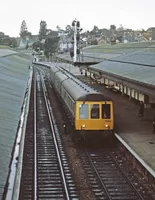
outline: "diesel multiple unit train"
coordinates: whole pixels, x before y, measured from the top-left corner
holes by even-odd
[[[68,113],[70,122],[69,123],[73,125],[75,135],[82,135],[84,136],[101,134],[102,135],[112,134],[114,127],[114,113],[113,102],[110,98],[106,97],[100,92],[90,87],[81,81],[65,70],[58,66],[52,66],[50,69],[50,76],[51,82],[55,91],[60,98]]]

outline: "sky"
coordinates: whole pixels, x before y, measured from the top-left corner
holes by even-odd
[[[42,20],[46,21],[48,29],[56,30],[57,25],[64,29],[68,23],[70,26],[72,22],[75,18],[80,22],[82,30],[92,30],[95,25],[101,28],[108,28],[109,30],[111,24],[114,24],[117,28],[121,25],[125,28],[130,28],[135,30],[144,28],[145,30],[151,27],[155,27],[155,0],[104,0],[45,0],[6,0],[2,0],[0,4],[1,8],[0,15],[0,32],[3,32],[11,37],[15,37],[19,36],[20,28],[22,21],[25,20],[28,27],[28,31],[34,34],[38,34],[39,30],[40,22]]]

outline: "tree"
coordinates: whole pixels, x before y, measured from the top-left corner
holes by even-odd
[[[38,49],[43,49],[43,45],[40,41],[36,41],[38,42],[33,43],[33,49],[36,51],[38,51]]]
[[[114,30],[116,30],[116,26],[114,25],[110,25],[110,30],[116,31]]]
[[[47,36],[52,36],[52,30],[51,29],[47,29]]]
[[[48,37],[45,41],[45,42],[44,46],[45,50],[44,52],[47,57],[49,57],[49,55],[52,55],[56,53],[57,51],[59,39],[59,37],[50,37],[52,36]]]
[[[117,39],[119,42],[123,42],[123,35],[121,35],[117,37]]]
[[[59,32],[63,30],[57,25],[56,27],[58,31]]]
[[[15,38],[12,38],[12,44],[11,44],[13,48],[16,48],[17,46],[17,42]]]
[[[27,42],[25,49],[28,49],[29,47],[28,43]]]
[[[69,25],[67,25],[65,29],[65,33],[66,33],[68,38],[70,38],[73,34],[74,31],[73,30],[71,26]]]
[[[72,32],[72,29],[70,25],[67,25],[65,29],[65,32],[68,33]]]
[[[30,37],[32,37],[32,33],[31,32],[27,32],[27,35]]]
[[[3,32],[0,32],[0,38],[3,38],[5,35]]]
[[[121,26],[117,28],[117,31],[123,31],[124,30],[124,26],[123,28],[122,24],[119,25]]]
[[[45,21],[41,21],[40,24],[39,37],[40,42],[42,39],[46,39],[47,31],[47,23]]]
[[[2,45],[11,46],[12,42],[11,38],[9,37],[5,37],[7,38],[3,38],[2,41]]]
[[[23,20],[21,25],[20,32],[20,37],[22,38],[26,38],[26,37],[28,34],[27,28],[27,24],[26,24],[25,20]]]
[[[91,41],[91,45],[97,45],[98,43],[96,39],[95,39]]]
[[[109,29],[110,33],[110,41],[115,41],[116,39],[116,34],[117,30],[116,32],[116,26],[114,25],[110,25],[110,31]]]
[[[98,27],[94,25],[93,29],[92,29],[91,33],[95,35],[98,33],[99,29]]]

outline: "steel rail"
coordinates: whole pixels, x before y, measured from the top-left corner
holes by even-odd
[[[36,93],[37,95],[36,90],[36,73],[34,76],[34,200],[37,200],[37,155],[36,151],[37,153],[36,135],[37,131],[36,130],[36,124],[37,122],[36,117],[37,119],[36,112]]]
[[[92,160],[93,159],[91,159],[89,154],[85,148],[85,150],[86,154],[95,172],[104,190],[109,200],[111,200],[111,198],[102,180]]]
[[[128,185],[132,190],[135,196],[136,197],[138,197],[135,199],[139,199],[143,200],[146,199],[146,196],[144,198],[142,193],[140,193],[139,188],[136,188],[127,175],[123,169],[119,164],[115,158],[115,157],[112,153],[108,151],[108,154],[110,158],[111,158],[115,165],[118,170],[119,170],[120,174],[121,174]],[[97,161],[93,161],[90,156],[87,150],[85,148],[84,150],[86,155],[90,163],[88,164],[93,167],[93,169],[97,176],[104,190],[104,191],[109,199],[110,199],[114,198],[110,196],[108,191],[102,180],[101,175],[100,177],[100,173],[98,173],[98,170],[94,163],[97,163]],[[147,195],[149,194],[145,194]],[[150,200],[150,197],[149,198]]]
[[[120,166],[114,157],[110,152],[109,154],[115,163],[116,165],[119,169],[123,175],[126,179],[127,183],[134,189],[136,194],[137,194],[137,197],[138,195],[140,199],[144,200],[144,199],[140,193],[136,188],[134,185],[129,179],[122,168]]]
[[[46,87],[44,83],[42,75],[41,76],[41,80],[43,81],[41,81],[43,89],[44,96],[45,100],[48,113],[50,124],[52,132],[53,137],[56,150],[58,158],[58,160],[60,168],[63,181],[63,183],[66,195],[67,200],[71,200],[70,199],[67,186],[64,172],[61,160],[61,156],[60,155],[58,146],[55,134],[54,123],[53,124],[54,119],[53,118],[52,109],[50,105],[50,103],[47,99],[45,92],[46,91]]]

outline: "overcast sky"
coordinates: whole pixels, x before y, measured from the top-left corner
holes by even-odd
[[[76,0],[36,0],[2,0],[0,3],[0,31],[4,32],[4,33],[14,37],[19,36],[20,28],[22,21],[25,20],[28,26],[28,30],[33,34],[38,34],[39,30],[39,24],[41,20],[47,21],[47,27],[55,31],[58,24],[61,28],[65,28],[66,25],[72,23],[73,19],[77,18],[81,23],[81,27],[85,30],[91,30],[95,24],[97,26],[100,28],[109,28],[111,24],[115,24],[118,28],[121,23],[124,28],[140,29],[142,28],[146,29],[155,26],[155,0]]]

